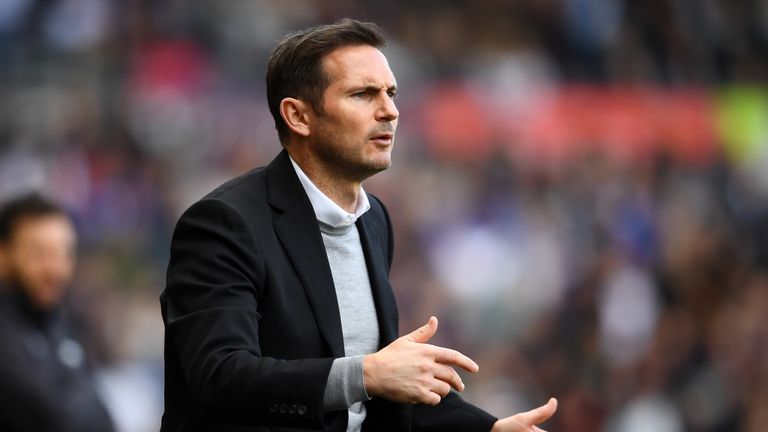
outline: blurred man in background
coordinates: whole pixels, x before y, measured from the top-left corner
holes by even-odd
[[[76,233],[72,222],[62,208],[35,193],[12,200],[0,208],[0,401],[0,429],[10,431],[108,432],[113,430],[112,422],[95,389],[83,347],[74,337],[72,327],[64,304],[68,285],[72,278],[75,266]]]

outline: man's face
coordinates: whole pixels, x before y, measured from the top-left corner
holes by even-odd
[[[1,246],[4,259],[4,273],[6,278],[19,289],[23,290],[34,304],[42,309],[51,309],[60,302],[73,275],[75,264],[75,233],[71,222],[62,214],[21,218],[16,224],[9,243]]]
[[[399,114],[393,100],[396,89],[396,81],[385,57],[377,48],[365,44],[340,48],[323,57],[322,66],[330,82],[323,95],[323,114],[314,113],[310,131],[314,152],[321,161],[336,173],[349,179],[360,181],[391,166],[391,153]]]

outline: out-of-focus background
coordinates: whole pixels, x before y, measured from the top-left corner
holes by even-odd
[[[379,22],[390,38],[386,52],[398,80],[400,120],[393,166],[364,185],[388,205],[396,231],[396,256],[392,278],[401,308],[401,330],[413,329],[435,313],[441,320],[436,342],[457,348],[479,361],[481,374],[466,378],[466,398],[502,417],[558,396],[561,408],[547,428],[567,432],[763,431],[768,423],[768,14],[766,0],[380,0],[164,1],[72,0],[0,0],[0,200],[34,189],[51,194],[76,215],[81,243],[78,277],[72,288],[72,303],[91,325],[87,342],[107,404],[121,432],[157,431],[162,410],[162,326],[157,298],[163,287],[171,231],[180,211],[221,182],[269,161],[280,149],[266,103],[264,81],[266,59],[278,39],[289,31],[347,16]]]

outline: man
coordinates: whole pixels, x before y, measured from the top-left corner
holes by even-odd
[[[398,114],[394,101],[397,83],[380,49],[384,41],[379,28],[373,24],[344,20],[289,35],[277,46],[270,59],[267,74],[267,98],[284,150],[268,165],[226,183],[189,208],[179,221],[173,237],[166,289],[160,298],[166,330],[166,406],[162,431],[284,431],[313,430],[342,431],[529,431],[554,413],[556,401],[527,413],[499,420],[460,399],[451,389],[462,391],[464,386],[454,367],[477,373],[478,365],[459,352],[426,344],[438,327],[434,316],[422,328],[397,339],[397,309],[388,278],[393,253],[392,228],[384,205],[361,189],[362,180],[389,167]]]
[[[71,280],[75,264],[75,233],[71,220],[59,207],[38,195],[21,196],[0,208],[0,400],[0,430],[26,432],[48,431],[53,432],[107,432],[113,429],[110,418],[96,393],[83,348],[73,336],[63,303],[67,286]]]

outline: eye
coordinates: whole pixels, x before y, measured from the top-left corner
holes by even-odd
[[[389,91],[387,91],[387,95],[392,99],[395,99],[397,96],[397,92],[393,90]]]
[[[365,91],[361,91],[352,94],[352,97],[359,98],[364,98],[368,96],[368,93]]]

